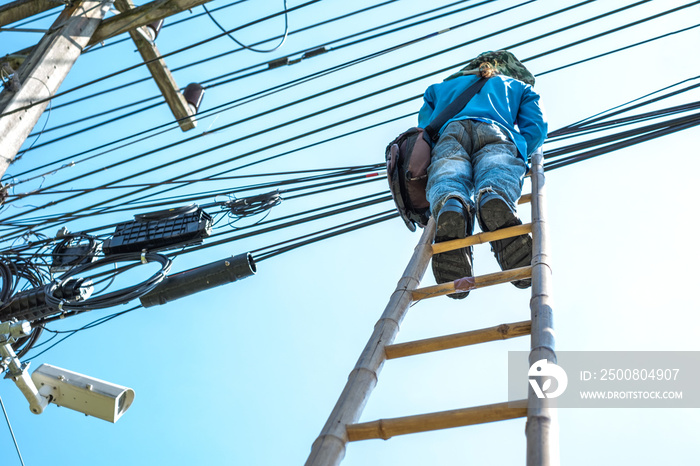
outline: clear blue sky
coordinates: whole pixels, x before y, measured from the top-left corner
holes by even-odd
[[[31,414],[25,400],[9,380],[0,389],[26,464],[169,464],[302,465],[399,278],[419,237],[396,219],[261,261],[255,277],[162,306],[139,310],[73,336],[33,361],[33,366],[48,363],[128,386],[137,391],[134,405],[115,425],[53,406],[40,416]],[[547,173],[557,350],[698,351],[698,312],[694,208],[692,204],[699,165],[696,128]],[[71,178],[87,171],[208,130],[213,134],[137,161],[65,184],[62,189],[86,188],[179,158],[432,71],[459,65],[482,51],[503,48],[634,2],[628,1],[593,2],[526,27],[512,26],[577,2],[542,0],[479,22],[203,120],[188,134],[175,130],[14,188],[16,194]],[[542,95],[552,130],[699,74],[700,66],[692,47],[700,38],[697,29],[538,77],[536,88]],[[387,362],[361,420],[401,416],[506,401],[508,350],[529,350],[527,338]],[[695,464],[700,413],[697,409],[560,409],[561,464]],[[396,464],[524,464],[525,453],[524,420],[505,422],[350,444],[343,465]],[[398,1],[360,16],[290,36],[281,49],[266,56],[246,51],[178,71],[181,65],[239,47],[226,37],[165,59],[181,86],[275,58],[290,55],[426,9],[426,2]],[[529,319],[529,292],[502,286],[472,293],[466,300],[435,299],[414,305],[402,325],[399,342]],[[202,110],[286,81],[522,2],[504,0],[264,73],[207,90]],[[449,72],[425,78],[371,98],[144,175],[129,182],[158,181],[423,92],[428,85],[444,78]],[[385,144],[415,121],[411,117],[252,167],[250,173],[382,163]],[[694,7],[525,63],[534,74],[699,23],[700,8]],[[30,152],[8,170],[9,175],[171,120],[166,107],[158,107]],[[619,14],[510,50],[523,59],[689,2],[653,0]],[[508,27],[506,32],[300,105],[217,132],[224,124]],[[61,90],[140,62],[130,41],[82,55]],[[172,271],[179,271],[334,224],[343,219],[330,219],[315,225],[241,240],[176,258]],[[49,113],[47,128],[158,93],[154,83],[147,82]],[[211,21],[204,16],[163,30],[156,43],[164,54],[219,33]],[[289,14],[290,31],[373,4],[369,1],[343,2],[327,0]],[[249,157],[253,160],[419,109],[420,99],[404,105]],[[270,213],[271,218],[385,189],[380,184],[284,202]],[[248,2],[214,14],[224,27],[233,28],[280,10],[282,1]],[[59,99],[53,105],[148,76],[143,66]],[[278,18],[234,33],[247,44],[282,33],[284,22]],[[129,219],[140,207],[128,211],[66,223],[72,232]],[[0,32],[0,54],[11,53],[39,40],[37,34]],[[76,210],[116,193],[98,192],[39,214]],[[76,328],[130,305],[67,319],[52,329]],[[482,275],[498,268],[486,245],[475,250],[475,272]],[[8,430],[0,424],[3,465],[19,464]],[[48,202],[53,196],[30,196],[16,203],[20,211]],[[654,108],[699,100],[692,91]],[[180,193],[197,193],[215,188],[195,182]],[[70,131],[66,129],[40,135],[38,144]],[[387,202],[361,215],[391,208]],[[10,206],[1,215],[15,214],[18,209]],[[219,0],[209,3],[212,8],[228,4]],[[424,284],[435,283],[427,271]]]

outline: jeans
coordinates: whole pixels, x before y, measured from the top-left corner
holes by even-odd
[[[473,196],[478,206],[479,199],[485,192],[494,192],[502,197],[513,211],[516,212],[516,203],[521,194],[524,175],[527,171],[527,165],[518,154],[516,146],[498,125],[475,120],[459,120],[448,124],[432,151],[431,163],[428,169],[428,178],[426,190],[427,199],[431,206],[431,213],[435,219],[448,197],[459,197],[472,215],[475,213]]]

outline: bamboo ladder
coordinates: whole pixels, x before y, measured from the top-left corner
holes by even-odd
[[[425,229],[409,263],[363,351],[321,433],[313,444],[306,466],[322,466],[339,465],[344,455],[347,442],[378,438],[387,439],[393,436],[518,418],[527,417],[525,432],[527,441],[526,464],[530,466],[549,466],[559,464],[555,412],[548,398],[538,399],[531,389],[527,400],[500,403],[405,417],[357,423],[371,392],[377,383],[379,372],[385,360],[526,335],[531,337],[530,364],[543,359],[556,364],[550,298],[550,283],[551,271],[548,261],[548,248],[546,220],[545,184],[542,151],[538,150],[533,156],[531,174],[532,194],[521,199],[532,203],[532,223],[476,235],[467,238],[431,245],[436,225],[431,218]],[[504,283],[528,277],[532,278],[530,307],[532,320],[400,344],[392,344],[398,332],[399,326],[412,301]],[[422,288],[417,288],[433,254],[519,235],[533,233],[533,256],[531,266],[490,274]]]

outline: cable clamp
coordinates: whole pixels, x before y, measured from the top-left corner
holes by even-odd
[[[147,264],[148,262],[146,255],[147,252],[144,248],[141,253],[141,263],[143,264]]]
[[[60,319],[61,317],[61,319],[65,317],[65,312],[63,308],[63,307],[66,302],[64,299],[61,299],[61,300],[58,305],[58,309],[61,313]]]

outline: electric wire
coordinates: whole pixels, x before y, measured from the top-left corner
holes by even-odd
[[[700,27],[700,23],[695,25],[680,29],[632,44],[612,50],[574,62],[538,73],[538,76],[542,76],[548,74],[591,61],[600,58],[624,51],[636,47],[647,44],[651,42],[669,37],[678,34],[689,31],[698,27]]]
[[[147,293],[156,287],[163,279],[170,269],[172,262],[168,257],[155,253],[145,252],[147,253],[127,253],[110,255],[96,261],[76,266],[57,280],[46,286],[46,304],[55,308],[62,312],[66,310],[82,312],[87,310],[107,308],[126,303]],[[115,264],[119,262],[131,262],[129,261],[154,262],[160,263],[161,268],[148,279],[136,285],[128,286],[116,291],[97,296],[93,296],[80,301],[67,301],[56,296],[56,292],[62,288],[73,276],[79,276],[89,270],[110,264]]]
[[[669,122],[660,123],[618,134],[617,139],[626,138],[626,140],[578,155],[576,159],[567,159],[554,164],[549,162],[545,164],[548,169],[557,168],[583,160],[594,152],[598,155],[631,145],[697,125],[699,120],[698,115],[694,114],[688,117],[673,120]],[[661,116],[671,115],[676,112],[687,111],[695,108],[693,103],[661,110],[618,119],[613,123],[589,123],[584,130],[583,125],[569,133],[580,136],[630,123],[636,123]],[[272,251],[265,252],[266,248],[259,249],[258,262],[313,242],[340,234],[341,232],[331,233],[331,229],[325,230],[326,234],[316,238],[312,238],[313,234],[305,235],[294,239],[300,241],[296,243],[292,240],[267,247]],[[592,140],[586,145],[580,145],[569,147],[569,152],[592,147],[594,144]],[[596,143],[606,143],[616,140],[609,136],[595,140]],[[551,152],[550,157],[560,157],[568,152],[561,150],[557,152]],[[347,231],[355,231],[347,227]]]
[[[67,333],[69,334],[48,347],[26,359],[25,362],[30,361],[42,355],[55,347],[59,344],[82,331],[93,328],[99,325],[101,325],[115,318],[143,307],[140,304],[134,307],[127,310],[115,313],[95,320],[77,329],[69,331],[57,331],[46,329],[49,332],[51,332],[57,335],[61,333]],[[45,323],[60,319],[62,317],[51,318],[45,319]]]
[[[203,249],[207,249],[234,241],[238,241],[271,232],[276,232],[284,228],[293,227],[318,220],[325,219],[337,215],[348,213],[358,209],[375,205],[392,200],[388,192],[381,192],[359,198],[359,203],[352,205],[350,204],[353,200],[339,202],[329,206],[324,206],[302,212],[298,212],[278,219],[268,220],[255,225],[257,227],[263,226],[264,227],[247,233],[241,233],[242,228],[235,232],[235,235],[228,236],[222,233],[212,235],[212,237],[224,237],[215,241],[208,241],[202,245],[194,246],[180,252],[173,253],[173,256],[184,254],[189,254]]]
[[[261,163],[269,162],[278,158],[307,150],[320,145],[329,143],[373,129],[395,122],[414,115],[417,112],[409,112],[411,113],[396,116],[389,119],[372,124],[334,136],[283,152],[262,159],[211,175],[211,177],[219,177],[237,170],[242,170]],[[173,180],[159,181],[160,184],[179,183],[184,182],[184,180],[173,181]],[[14,225],[7,219],[2,223],[5,225]],[[32,225],[38,223],[34,220],[31,220]],[[38,194],[38,192],[31,192],[26,194]],[[135,204],[134,202],[129,204]]]
[[[684,88],[669,92],[652,98],[655,95],[671,89],[686,83],[700,79],[700,75],[694,77],[688,78],[675,83],[627,102],[603,111],[579,121],[566,126],[550,133],[547,138],[555,138],[578,130],[581,128],[602,120],[652,103],[656,103],[664,99],[670,98],[700,87],[700,83],[690,85]]]
[[[561,150],[557,152],[552,151],[550,157],[557,157],[578,150],[586,149],[592,147],[596,144],[606,144],[613,141],[625,139],[616,143],[596,150],[601,153],[606,153],[615,150],[614,147],[626,147],[634,143],[644,142],[650,138],[668,134],[697,125],[700,118],[695,114],[690,116],[673,120],[669,122],[658,123],[612,136],[608,136],[591,141],[587,144],[581,144],[567,148],[569,152]],[[627,117],[608,124],[604,123],[591,124],[584,130],[589,132],[612,128],[612,125],[618,125],[634,123],[660,116],[667,116],[676,112],[687,111],[693,108],[692,104],[688,104],[654,112],[648,112],[632,117]],[[565,165],[548,164],[549,169]],[[573,161],[567,160],[567,164],[582,160],[579,154],[579,158]],[[579,135],[588,133],[582,133],[583,129],[578,128]],[[273,256],[266,256],[262,254],[263,259]],[[283,253],[285,250],[280,249]]]
[[[294,35],[321,26],[378,8],[399,0],[387,0],[379,4],[371,5],[365,8],[358,10],[301,28],[290,32],[289,35]],[[127,87],[152,80],[149,76],[139,79],[85,96],[63,103],[55,105],[53,109],[58,109],[115,91],[124,89]],[[230,50],[204,59],[196,60],[172,69],[173,73],[179,71],[195,66],[245,50],[243,47],[238,49]],[[233,73],[238,73],[263,66],[267,67],[269,62],[263,62],[237,70]],[[161,97],[159,94],[128,105],[131,106],[155,100]],[[254,46],[262,44],[279,37],[272,37],[253,44]],[[459,0],[455,3],[458,3],[472,0]],[[295,53],[301,53],[309,48],[304,49]]]
[[[286,13],[287,7],[287,0],[283,0],[283,10],[285,11],[284,20],[284,31],[282,39],[277,45],[270,49],[260,50],[262,49],[257,49],[253,46],[246,45],[239,41],[220,24],[214,17],[205,4],[201,4],[206,13],[213,23],[233,41],[244,49],[259,53],[271,53],[283,46],[287,39],[289,31],[289,27],[288,14]]]
[[[148,203],[138,206],[143,209],[153,209],[171,206],[175,202],[194,202],[220,195],[228,195],[234,193],[240,194],[247,191],[278,188],[283,193],[291,193],[302,189],[306,190],[323,186],[346,184],[350,181],[364,181],[375,176],[367,173],[381,168],[384,164],[374,164],[374,165],[355,167],[334,172],[284,180],[278,180],[248,185],[239,186],[233,191],[229,188],[208,192],[201,192],[177,198],[172,197],[157,199],[149,198]],[[69,220],[75,220],[81,218],[93,218],[97,215],[132,211],[137,206],[130,204],[129,206],[110,209],[86,211],[84,215],[72,215]],[[116,224],[102,226],[98,228],[84,230],[79,234],[70,236],[71,240],[75,237],[87,237],[96,231],[116,226]],[[34,218],[28,220],[32,225],[48,218]],[[302,187],[282,189],[286,186],[303,184]]]
[[[314,73],[311,75],[280,86],[259,92],[260,96],[268,96],[274,93],[305,82],[311,79],[316,79],[341,70],[379,56],[396,50],[395,46],[382,51],[373,53],[369,55],[333,67],[323,71]],[[152,108],[158,105],[162,105],[164,101],[157,104],[148,106],[91,126],[82,129],[54,139],[34,148],[42,147],[51,143],[64,140],[68,137],[74,136],[90,130],[102,127],[102,125],[114,122]],[[459,10],[454,11],[413,23],[403,27],[394,29],[362,39],[337,47],[331,48],[330,52],[350,45],[354,45],[362,41],[376,38],[387,33],[395,32],[410,27],[424,24],[428,21],[441,18],[449,14],[454,14],[470,8],[475,7],[495,0],[488,0],[476,5],[470,5]],[[210,82],[220,79],[227,74],[218,77],[205,80],[200,83],[207,89],[229,83],[235,80],[251,76],[269,69],[261,69],[254,73],[248,74],[217,83]],[[225,111],[233,107],[227,107],[232,104],[230,103],[220,105],[215,108],[206,110],[198,114],[199,119],[219,113],[219,110]],[[535,0],[529,0],[515,6],[500,10],[493,14],[477,19],[480,20],[494,15],[503,13],[530,3]],[[162,97],[157,95],[155,96],[116,108],[117,111],[124,108],[155,100]],[[139,134],[165,127],[172,126],[176,130],[176,122],[169,122],[141,132]],[[255,68],[268,63],[260,63],[228,74],[236,74],[246,70]],[[360,33],[350,35],[337,40],[344,40],[359,34],[364,34],[377,28],[371,28]],[[245,97],[239,100],[248,104],[255,95]],[[82,118],[66,124],[64,126],[79,122],[84,122],[87,118]],[[420,38],[422,40],[433,37],[436,33]],[[401,47],[413,44],[415,40],[409,42],[401,45]],[[445,7],[441,7],[429,11],[428,14],[439,10]],[[100,116],[110,112],[100,112],[94,116]],[[456,26],[440,31],[445,32],[456,28]],[[382,28],[393,23],[388,23],[382,26]],[[419,16],[427,13],[421,13],[413,16]],[[58,105],[53,108],[58,108],[62,105]],[[24,150],[19,153],[24,154]],[[182,69],[184,66],[176,69]],[[449,6],[455,5],[451,3]],[[96,96],[101,94],[93,94]],[[148,78],[143,79],[148,81]],[[359,11],[365,11],[366,9]],[[87,117],[88,119],[93,117]],[[22,176],[21,174],[16,176]]]
[[[636,6],[650,0],[645,0],[640,2],[609,12],[584,21],[579,22],[574,25],[569,26],[539,36],[533,39],[529,39],[528,41],[521,42],[517,44],[512,45],[508,48],[513,48],[533,40],[538,40],[557,33],[561,32],[570,28],[579,26],[593,20],[596,20],[604,17],[610,14],[618,13],[627,9],[631,7]],[[560,50],[564,48],[572,46],[577,44],[569,44],[569,45],[561,47],[555,50]],[[556,14],[568,10],[568,8],[564,9],[554,13]],[[529,24],[529,22],[521,23],[521,25],[525,24]],[[439,70],[438,73],[445,71],[443,70]],[[354,84],[353,82],[348,85]],[[580,6],[580,4],[574,6]],[[540,56],[544,55],[544,54],[540,54]],[[584,40],[589,40],[588,38]],[[377,76],[374,75],[370,77]],[[571,8],[573,7],[568,7]],[[462,23],[465,24],[467,23]],[[443,53],[445,52],[440,52]],[[430,57],[433,55],[429,56]]]
[[[322,0],[310,0],[305,3],[293,7],[283,11],[254,20],[242,26],[237,27],[223,33],[217,34],[211,37],[170,52],[161,55],[156,59],[142,62],[137,64],[100,77],[58,93],[46,99],[39,99],[29,104],[1,114],[0,117],[9,115],[26,110],[34,106],[76,91],[105,80],[148,64],[156,60],[164,59],[171,56],[194,48],[200,46],[224,36],[228,33],[235,32],[251,26],[268,20],[284,14],[301,9],[321,1]]]
[[[7,424],[14,444],[17,453],[21,464],[24,466],[25,464],[18,444],[12,427],[3,401],[0,396],[0,408],[1,406]]]
[[[343,106],[351,104],[364,99],[368,99],[376,95],[425,78],[448,71],[454,67],[450,66],[419,77],[411,79],[402,83],[391,86],[382,90],[367,94],[359,98],[353,99],[347,101],[304,116],[270,128],[246,136],[246,138],[261,135],[272,130],[288,125],[293,124],[329,111],[337,109]],[[388,72],[407,66],[406,64],[402,64],[384,71],[360,78],[350,83],[339,86],[298,100],[291,104],[285,104],[282,108],[320,96],[341,88],[364,81],[373,77],[379,76]],[[593,0],[588,0],[579,4],[562,9],[555,12],[544,15],[536,19],[520,23],[517,27],[531,23],[537,20],[564,12],[589,2]],[[126,163],[151,154],[156,151],[150,151],[143,154],[124,160],[118,162],[105,168],[112,168],[123,163]],[[187,141],[201,137],[201,134],[191,138],[164,146],[161,150],[168,149]],[[219,149],[238,142],[243,139],[236,139],[209,149],[212,150]],[[568,28],[562,28],[551,33],[538,36],[538,39],[566,30]],[[258,118],[272,112],[267,110],[256,115],[251,118]],[[225,125],[217,130],[225,129],[240,123],[240,121]],[[446,51],[455,49],[476,41],[475,40],[452,47]],[[494,35],[504,31],[514,29],[511,27],[488,35]],[[195,157],[210,151],[206,150],[193,155]],[[437,55],[441,53],[445,53],[445,51],[441,51],[430,55],[428,57]],[[422,59],[417,59],[407,63],[414,64]],[[174,163],[182,162],[185,158],[181,158]],[[230,162],[238,158],[232,158],[224,162]],[[153,168],[156,170],[163,167],[164,165]],[[406,99],[397,104],[406,103]],[[213,167],[210,165],[201,170]],[[415,97],[408,100],[414,100],[419,97]],[[618,12],[625,9],[614,10]],[[586,22],[581,22],[576,25],[582,24]],[[250,121],[250,118],[243,121]],[[192,158],[188,155],[187,159]],[[123,181],[122,179],[115,182]],[[171,165],[170,161],[167,165]],[[86,174],[89,175],[96,172]]]
[[[653,100],[654,101],[656,101],[662,97],[658,97]],[[692,86],[688,87],[690,88],[694,87]],[[666,110],[667,113],[670,111]],[[671,94],[675,94],[675,92],[673,93]],[[673,109],[670,110],[673,111]],[[677,92],[679,91],[675,91]]]
[[[176,181],[172,180],[168,180],[150,183],[134,183],[115,186],[106,186],[98,188],[89,188],[65,190],[58,190],[46,191],[16,195],[10,195],[7,197],[25,197],[29,195],[50,195],[84,191],[87,192],[93,192],[98,189],[111,190],[117,189],[132,188],[151,187],[172,184],[176,184],[191,185],[197,183],[202,183],[237,180],[262,177],[279,177],[297,174],[305,174],[323,172],[330,172],[328,168],[297,170],[281,172],[271,172],[243,175],[221,176],[213,176],[204,178],[180,180]],[[312,175],[315,177],[322,177],[336,175],[348,172],[355,173],[376,170],[384,164],[371,164],[361,166],[333,168],[333,174]],[[301,179],[294,179],[293,181],[298,181]]]
[[[366,217],[320,231],[315,234],[319,236],[309,235],[305,235],[258,250],[250,252],[255,258],[256,262],[260,262],[286,252],[288,252],[303,246],[344,234],[389,220],[396,218],[400,215],[394,210],[390,210],[381,213]],[[277,246],[281,246],[266,252],[265,250]],[[254,254],[259,253],[258,257]]]
[[[564,11],[564,10],[561,10],[559,12],[555,12],[558,13],[562,11]],[[616,10],[616,12],[620,10]],[[585,2],[584,2],[585,3]],[[566,10],[566,9],[565,10]]]
[[[130,37],[123,37],[125,38],[113,40],[109,42],[101,43],[99,47],[94,46],[83,52],[84,54],[87,53],[103,50],[109,47],[125,42],[130,41]],[[164,23],[163,28],[171,27],[184,22],[190,21],[202,16],[206,15],[206,13],[194,13],[190,10],[190,15],[178,20]],[[214,8],[211,9],[212,12],[217,12],[248,1],[250,0],[237,0],[229,4]]]

